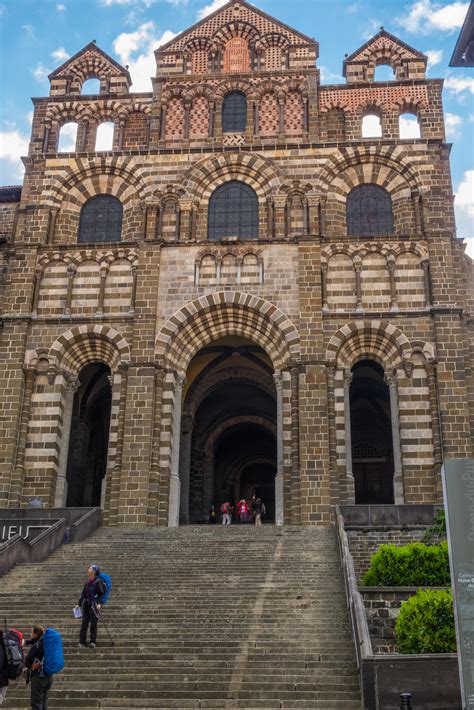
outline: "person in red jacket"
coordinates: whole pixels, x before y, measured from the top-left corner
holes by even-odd
[[[241,523],[247,523],[248,519],[249,508],[246,500],[242,499],[238,502],[237,506],[240,520]]]

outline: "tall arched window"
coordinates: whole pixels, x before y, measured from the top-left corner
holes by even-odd
[[[247,100],[245,94],[240,91],[233,91],[225,95],[222,107],[222,128],[223,132],[227,132],[240,133],[245,131],[247,122]]]
[[[81,212],[78,236],[78,243],[116,242],[120,241],[121,233],[123,209],[122,205],[118,199],[110,195],[99,195],[88,200],[82,208]]]
[[[375,184],[364,184],[356,187],[348,194],[346,206],[347,222],[347,232],[349,236],[384,236],[394,234],[391,196],[385,189]]]
[[[259,230],[258,219],[258,202],[257,195],[251,187],[240,181],[229,181],[215,190],[210,199],[208,217],[208,237],[211,241],[227,237],[237,237],[241,239],[257,239]]]

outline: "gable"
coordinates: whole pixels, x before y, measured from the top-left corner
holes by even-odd
[[[258,42],[271,35],[279,35],[284,37],[290,45],[306,45],[317,46],[315,40],[291,28],[265,13],[241,0],[231,0],[226,5],[185,31],[158,50],[159,53],[166,52],[179,52],[185,50],[189,44],[198,41],[207,40],[211,43],[222,38],[246,34],[249,41]]]
[[[84,75],[91,72],[95,73],[99,77],[106,74],[110,76],[125,76],[130,79],[129,72],[105,52],[98,47],[95,42],[91,42],[61,65],[48,76],[50,80],[78,74]],[[85,75],[84,78],[89,78]]]
[[[347,58],[344,63],[363,61],[368,61],[372,58],[374,54],[379,54],[382,52],[386,52],[388,56],[395,54],[401,59],[426,59],[425,55],[405,43],[387,31],[383,29],[372,38]]]

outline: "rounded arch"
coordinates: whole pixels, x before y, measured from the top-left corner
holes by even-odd
[[[112,372],[116,372],[120,365],[130,362],[130,348],[124,337],[112,327],[88,324],[74,327],[59,336],[50,349],[48,355],[50,367],[68,372],[73,375],[77,375],[85,364],[93,362],[101,362],[107,365]]]
[[[387,321],[362,320],[351,322],[343,326],[331,337],[326,350],[326,359],[327,363],[342,369],[350,369],[359,359],[375,359],[387,370],[399,367],[409,362],[412,352],[411,344],[403,332]]]
[[[241,336],[259,344],[267,353],[276,369],[284,368],[290,361],[298,361],[300,357],[299,335],[292,321],[279,309],[268,301],[246,293],[234,291],[225,291],[206,295],[187,304],[173,314],[159,330],[156,341],[155,355],[158,362],[169,369],[185,371],[193,356],[205,345],[223,336],[233,334]]]
[[[341,200],[345,200],[345,195],[355,186],[361,183],[370,182],[380,185],[386,189],[393,195],[404,190],[419,190],[420,180],[416,172],[406,158],[403,149],[396,147],[387,147],[382,152],[378,150],[374,152],[368,147],[361,145],[356,150],[352,149],[344,153],[332,156],[322,170],[318,182],[322,192],[330,192],[332,187],[334,192]]]
[[[213,43],[217,46],[221,48],[231,39],[238,37],[246,40],[249,44],[257,42],[260,38],[260,33],[256,26],[241,20],[236,20],[227,23],[216,31],[213,36]]]
[[[274,162],[257,155],[253,155],[246,153],[228,153],[218,156],[204,159],[191,167],[183,177],[182,184],[186,192],[195,200],[208,200],[214,189],[225,180],[244,180],[254,189],[262,202],[272,191],[278,191],[283,183],[283,177]]]
[[[128,166],[129,158],[121,164],[108,164],[103,161],[99,163],[82,161],[81,167],[58,175],[57,172],[45,173],[50,179],[50,185],[44,189],[45,202],[50,206],[62,207],[67,203],[70,208],[76,211],[90,198],[100,193],[113,195],[119,199],[125,207],[130,202],[136,200],[144,201],[149,193],[151,193],[153,186],[149,178],[146,182],[139,172]]]

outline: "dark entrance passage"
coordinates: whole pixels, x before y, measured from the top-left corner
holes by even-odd
[[[254,493],[260,494],[267,508],[266,522],[275,522],[275,484],[277,451],[276,436],[276,397],[271,364],[262,349],[241,339],[228,337],[199,352],[188,368],[188,379],[194,375],[185,397],[183,409],[183,420],[180,467],[181,483],[181,523],[198,523],[207,521],[211,504],[219,510],[222,503],[228,500],[236,507],[241,497],[249,501]]]
[[[389,389],[384,380],[384,370],[375,361],[364,360],[357,363],[352,370],[353,376],[350,389],[351,424],[352,446],[352,464],[355,483],[355,502],[365,504],[390,504],[394,502],[393,478],[394,469]]]
[[[109,381],[110,371],[108,367],[102,364],[91,364],[84,367],[79,375],[80,385],[74,397],[66,478],[67,482],[67,506],[99,506],[101,502],[102,483],[106,472],[111,410],[111,386]]]

